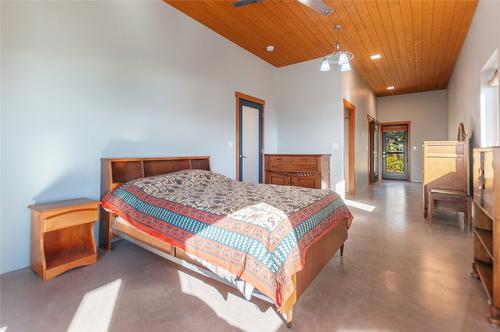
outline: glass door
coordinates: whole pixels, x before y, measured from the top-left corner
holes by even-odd
[[[263,112],[263,106],[259,104],[240,98],[239,121],[239,179],[244,182],[255,183],[262,183],[262,174],[263,146],[262,140]]]
[[[386,125],[382,127],[382,159],[383,163],[382,176],[384,179],[405,180],[409,180],[408,159],[408,125],[392,125],[388,126]]]

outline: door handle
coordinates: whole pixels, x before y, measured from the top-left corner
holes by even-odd
[[[240,155],[240,158],[246,158],[248,157],[244,155]]]

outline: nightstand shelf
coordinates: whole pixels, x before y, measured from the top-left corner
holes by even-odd
[[[52,270],[56,270],[72,262],[74,263],[78,262],[79,263],[86,261],[89,259],[93,259],[95,255],[92,251],[85,248],[76,248],[78,249],[73,249],[69,251],[62,252],[54,254],[46,259],[46,263],[47,271]]]
[[[31,268],[44,280],[50,279],[64,272],[77,267],[92,264],[97,261],[97,255],[93,231],[93,226],[98,218],[98,211],[100,202],[87,199],[75,199],[45,204],[31,205],[32,215]]]

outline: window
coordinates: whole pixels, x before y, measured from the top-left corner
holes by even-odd
[[[481,82],[480,105],[481,112],[480,116],[481,132],[481,147],[500,145],[500,123],[499,104],[498,81],[498,58],[497,51],[495,51],[484,67],[481,73]]]

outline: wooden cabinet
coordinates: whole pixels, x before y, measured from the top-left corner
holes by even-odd
[[[44,280],[50,279],[68,270],[76,267],[95,263],[97,259],[96,245],[94,240],[93,225],[97,221],[100,202],[87,199],[75,199],[43,204],[30,205],[32,219],[31,240],[31,269]]]
[[[284,185],[289,185],[317,189],[330,189],[330,154],[303,154],[299,155],[293,154],[265,154],[265,183],[269,184]]]
[[[424,215],[427,216],[429,197],[429,193],[431,189],[447,190],[461,192],[468,196],[469,167],[468,146],[467,141],[424,141],[422,152],[423,189]],[[444,201],[441,207],[453,208],[453,204],[448,204]]]
[[[486,318],[493,324],[500,325],[500,224],[500,180],[500,147],[492,147],[494,148],[474,149],[473,157],[474,225],[474,252],[473,275],[480,279],[488,297],[490,304],[490,311]]]

